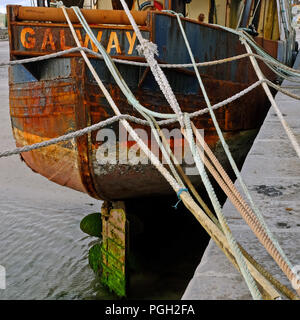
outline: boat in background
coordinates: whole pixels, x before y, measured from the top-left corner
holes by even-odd
[[[48,140],[86,127],[114,116],[113,112],[78,52],[49,60],[9,66],[9,92],[10,110],[13,133],[18,147]],[[161,3],[163,9],[180,12],[187,17],[181,19],[197,63],[226,58],[246,53],[238,37],[215,24],[231,27],[251,28],[257,30],[256,42],[270,55],[289,66],[293,63],[293,52],[296,48],[294,31],[291,27],[290,13],[279,11],[277,0],[211,1],[192,1],[166,0]],[[97,199],[116,200],[171,194],[172,190],[156,169],[150,164],[100,164],[97,160],[97,151],[103,142],[97,141],[97,131],[75,140],[24,153],[20,156],[32,170],[61,185],[86,193]],[[7,6],[11,61],[46,55],[76,46],[61,8],[39,8],[16,6]],[[258,88],[216,111],[216,116],[231,151],[237,163],[241,164],[247,154],[268,110],[268,101],[262,88]],[[105,10],[102,6],[109,2],[102,1],[99,9],[82,9],[82,13],[98,39],[112,57],[132,61],[146,61],[137,52],[137,38],[123,10]],[[168,64],[190,63],[191,62],[175,15],[157,10],[133,10],[132,12],[144,38],[157,44],[159,53],[158,62]],[[212,104],[222,101],[246,88],[258,80],[248,58],[199,69]],[[173,113],[166,101],[148,67],[116,63],[117,67],[128,85],[141,104],[151,110],[164,113]],[[182,110],[189,113],[205,108],[205,102],[194,72],[189,68],[164,69]],[[130,105],[114,81],[103,60],[90,55],[91,62],[105,84],[122,114],[139,115]],[[209,114],[205,114],[193,119],[196,127],[204,130],[204,138],[226,168],[225,156]],[[82,46],[98,51],[78,21],[72,9],[67,9]],[[259,61],[260,68],[270,81],[277,81],[279,77]],[[120,154],[127,154],[132,145],[117,142]],[[201,183],[199,176],[189,176],[198,187]],[[119,124],[109,126],[119,135]],[[168,125],[168,129],[178,128],[178,125]],[[136,129],[141,125],[131,124]],[[282,1],[287,6],[289,1]],[[133,3],[134,9],[139,7]]]

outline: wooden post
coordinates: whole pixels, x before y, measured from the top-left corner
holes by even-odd
[[[101,283],[107,287],[117,295],[120,297],[126,297],[128,281],[127,262],[129,243],[128,238],[129,227],[125,210],[125,206],[123,202],[115,202],[111,203],[105,202],[104,203],[101,209],[102,221],[102,238],[103,240],[101,249],[102,255],[101,259],[102,273],[100,277]]]

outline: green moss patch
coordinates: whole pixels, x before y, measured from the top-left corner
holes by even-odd
[[[102,258],[101,248],[101,244],[97,243],[90,248],[88,258],[89,256],[89,264],[93,271],[98,275],[100,275],[102,272],[101,260]]]
[[[102,238],[102,225],[101,214],[99,213],[92,213],[83,218],[80,224],[80,229],[85,233],[91,236]]]

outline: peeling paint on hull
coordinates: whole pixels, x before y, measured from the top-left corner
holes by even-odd
[[[97,150],[100,145],[96,140],[97,131],[71,142],[48,147],[22,154],[23,159],[32,170],[41,174],[54,182],[80,191],[89,193],[93,197],[112,200],[153,195],[167,194],[171,192],[170,188],[156,169],[151,165],[109,165],[99,166],[96,157]],[[14,136],[18,146],[36,143],[73,131],[109,118],[114,115],[106,103],[102,103],[105,99],[96,85],[83,76],[79,82],[71,77],[69,79],[10,85],[10,107]],[[242,133],[257,128],[260,124],[267,109],[264,106],[265,100],[262,94],[261,104],[255,104],[255,100],[260,93],[255,94],[249,94],[237,102],[217,110],[216,115],[227,140],[237,144]],[[212,103],[218,102],[243,89],[245,85],[238,84],[235,86],[222,82],[223,86],[215,80],[205,80],[206,87],[211,89],[214,94],[208,91],[211,97]],[[150,109],[165,112],[171,112],[165,100],[161,94],[151,92],[147,90],[138,89],[135,93],[140,102]],[[218,141],[216,133],[212,126],[211,117],[207,114],[195,119],[195,125],[199,128],[204,129],[206,142],[214,149]],[[178,101],[185,112],[191,112],[204,107],[202,95],[198,95],[192,98],[187,95],[177,94]],[[121,112],[138,116],[127,103],[125,97],[113,85],[107,85]],[[71,58],[71,65],[80,65],[85,68],[80,58]],[[249,150],[245,149],[236,150],[241,157]],[[45,101],[45,93],[48,89],[53,93],[47,95],[48,101]],[[110,126],[117,132],[118,124]],[[132,124],[135,129],[141,126]],[[123,146],[125,154],[128,147]],[[192,180],[199,184],[192,175]],[[173,124],[169,129],[176,128]],[[85,70],[79,74],[86,74]]]

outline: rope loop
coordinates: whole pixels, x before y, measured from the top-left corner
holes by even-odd
[[[155,55],[158,56],[158,49],[156,44],[146,39],[143,39],[140,45],[137,46],[136,49],[138,51],[139,55],[143,55],[146,57],[154,57]]]

